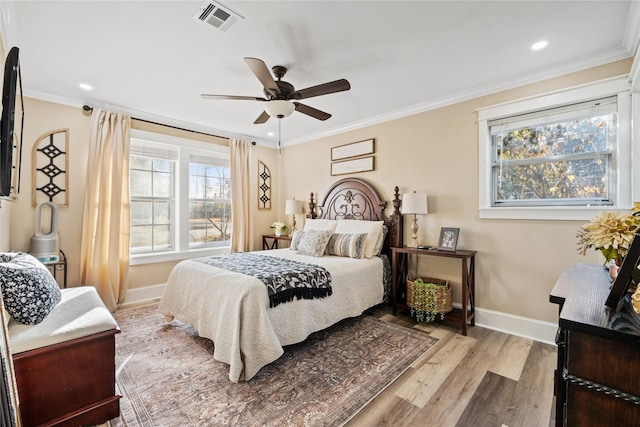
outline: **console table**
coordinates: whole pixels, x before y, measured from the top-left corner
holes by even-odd
[[[462,294],[461,309],[455,308],[450,312],[445,314],[445,319],[455,322],[460,323],[462,335],[467,335],[467,325],[474,326],[475,322],[475,257],[476,251],[463,250],[447,251],[432,249],[421,249],[405,247],[391,247],[391,254],[392,279],[391,300],[393,314],[397,315],[397,308],[410,309],[406,304],[406,280],[408,255],[413,254],[420,256],[452,258],[461,259],[461,282]]]
[[[640,426],[640,316],[634,312],[628,296],[624,296],[615,311],[604,305],[610,291],[611,282],[608,273],[602,266],[579,264],[574,268],[567,268],[563,270],[550,294],[550,302],[559,305],[559,327],[556,339],[558,350],[557,369],[554,376],[556,401],[556,426],[616,425],[623,426]]]

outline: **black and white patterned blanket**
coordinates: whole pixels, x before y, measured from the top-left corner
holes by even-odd
[[[231,253],[223,255],[193,259],[193,260],[234,272],[256,277],[264,283],[267,289],[271,307],[296,299],[308,299],[323,298],[332,294],[331,281],[331,275],[324,267],[276,257],[259,255],[250,253]]]

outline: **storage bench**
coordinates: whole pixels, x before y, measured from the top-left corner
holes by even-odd
[[[27,325],[11,320],[8,326],[10,348],[12,352],[22,423],[25,427],[40,425],[72,426],[100,424],[119,416],[119,397],[116,393],[115,376],[115,334],[120,332],[116,322],[99,297],[94,287],[84,286],[75,288],[62,289],[62,298],[45,319],[37,325]]]

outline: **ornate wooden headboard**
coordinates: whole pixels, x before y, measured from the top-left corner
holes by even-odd
[[[384,210],[387,205],[387,201],[382,200],[377,191],[372,185],[361,179],[355,178],[345,178],[334,183],[328,190],[321,204],[317,205],[314,200],[313,192],[310,197],[308,218],[334,219],[351,219],[373,221],[383,220],[389,229],[382,251],[389,254],[389,247],[401,247],[403,235],[402,222],[400,207],[401,201],[399,197],[399,190],[397,185],[394,190],[393,212],[388,218],[384,216]],[[315,211],[319,209],[319,214]]]

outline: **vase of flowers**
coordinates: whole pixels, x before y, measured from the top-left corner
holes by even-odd
[[[578,254],[585,255],[588,248],[593,248],[600,251],[605,258],[605,264],[614,263],[618,268],[627,253],[630,245],[636,233],[640,232],[640,202],[635,202],[633,207],[630,213],[610,212],[603,212],[595,217],[588,223],[580,227],[577,233],[577,238]]]
[[[271,226],[270,228],[274,229],[274,235],[277,236],[282,236],[280,235],[285,234],[289,231],[287,225],[281,222],[274,222]]]

